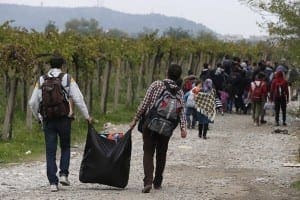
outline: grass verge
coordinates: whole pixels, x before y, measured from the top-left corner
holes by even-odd
[[[300,179],[299,181],[295,181],[297,182],[292,183],[292,187],[300,191]]]
[[[0,164],[2,165],[10,163],[17,163],[38,160],[40,160],[42,156],[44,160],[45,149],[44,134],[41,126],[37,123],[33,123],[33,129],[29,130],[25,127],[24,123],[24,117],[22,113],[17,113],[14,121],[13,128],[13,138],[9,141],[0,141]],[[99,122],[94,124],[96,130],[101,130],[105,122],[111,122],[117,124],[129,123],[133,117],[135,112],[136,107],[127,107],[123,104],[116,112],[108,111],[106,115],[102,115],[99,113],[93,113],[93,118]],[[74,146],[76,144],[81,144],[85,142],[87,131],[87,124],[85,120],[77,113],[78,117],[73,121],[72,126],[71,138],[72,138],[71,146]]]

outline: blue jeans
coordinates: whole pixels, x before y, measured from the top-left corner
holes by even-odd
[[[71,119],[67,117],[61,118],[45,122],[43,128],[45,137],[46,151],[47,176],[50,184],[58,184],[58,177],[56,176],[57,170],[56,159],[57,143],[59,138],[60,145],[61,151],[60,164],[59,169],[60,167],[59,176],[63,175],[68,176],[69,174],[70,152],[70,145],[71,139],[70,141],[71,129]]]
[[[187,124],[188,128],[192,128],[190,127],[194,128],[197,120],[197,112],[196,108],[186,107],[186,116]],[[191,114],[192,116],[192,121],[190,118]]]
[[[232,112],[233,102],[233,100],[229,98],[227,102],[227,112],[230,113]]]

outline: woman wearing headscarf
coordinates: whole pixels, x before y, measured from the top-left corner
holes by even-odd
[[[215,91],[213,88],[213,84],[211,79],[206,79],[203,84],[203,86],[199,92],[197,94],[195,98],[196,99],[197,117],[199,124],[199,138],[204,137],[202,138],[207,139],[206,134],[207,136],[208,124],[213,122],[216,113],[215,104]]]

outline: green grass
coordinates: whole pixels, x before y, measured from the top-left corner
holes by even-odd
[[[44,135],[40,125],[34,121],[32,131],[28,130],[25,126],[25,114],[20,112],[15,113],[13,128],[13,138],[9,141],[0,141],[0,164],[14,163],[25,162],[27,161],[38,160],[44,157],[45,148]],[[113,112],[109,110],[106,115],[102,115],[96,112],[92,114],[93,118],[99,122],[94,124],[96,130],[101,130],[105,122],[111,122],[115,124],[129,124],[134,115],[137,106],[129,107],[120,104],[120,108],[116,111]],[[72,136],[71,134],[72,141],[72,145],[84,143],[86,138],[87,130],[87,124],[78,111],[76,111],[77,117],[72,123]],[[31,153],[27,155],[26,154],[27,151],[31,151]],[[0,126],[0,131],[2,128],[2,123]]]
[[[292,187],[300,191],[300,179],[299,181],[295,181],[297,182],[292,183]]]

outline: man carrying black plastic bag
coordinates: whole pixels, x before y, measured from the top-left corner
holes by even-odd
[[[180,121],[181,137],[186,138],[186,121],[183,107],[183,92],[176,83],[180,78],[182,71],[181,66],[175,64],[171,64],[167,73],[167,78],[162,81],[156,81],[152,83],[148,89],[144,98],[140,105],[136,115],[133,120],[130,126],[133,129],[138,121],[144,118],[144,122],[143,125],[139,124],[139,131],[141,131],[143,135],[143,149],[144,153],[143,157],[144,175],[144,187],[142,191],[144,193],[149,193],[153,185],[155,189],[160,189],[163,179],[163,172],[165,167],[168,144],[174,130]],[[170,101],[159,101],[168,91],[172,97],[172,105],[176,105],[178,119],[174,126],[172,126],[172,121],[170,127],[167,131],[163,131],[168,125],[168,119],[164,119],[157,111],[158,105],[168,107]],[[156,150],[156,163],[155,176],[153,179],[153,172],[154,170],[153,157]],[[160,111],[164,112],[162,109]],[[163,126],[159,125],[163,124]]]
[[[85,147],[80,169],[79,180],[84,183],[97,183],[111,186],[115,187],[124,188],[127,186],[129,177],[130,165],[132,143],[131,140],[131,130],[127,131],[125,135],[117,141],[108,140],[108,139],[100,136],[91,124],[90,126],[89,124]]]

